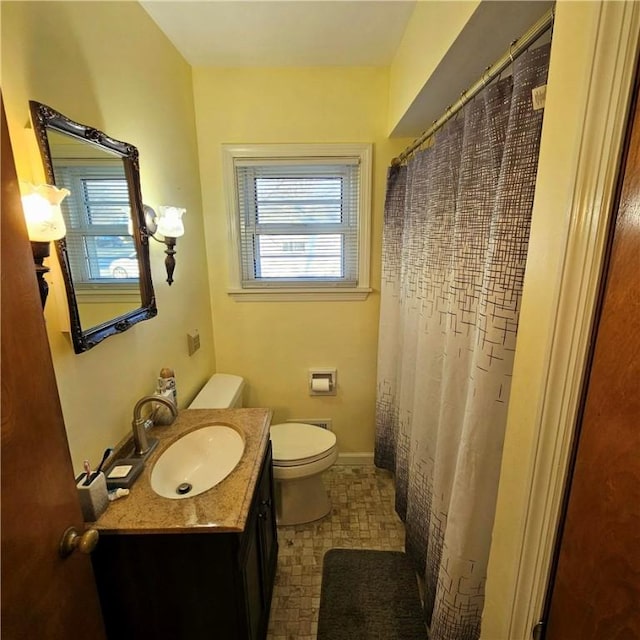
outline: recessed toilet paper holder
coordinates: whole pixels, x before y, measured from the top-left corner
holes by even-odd
[[[314,369],[309,371],[309,392],[311,396],[330,395],[336,395],[337,381],[337,369]]]

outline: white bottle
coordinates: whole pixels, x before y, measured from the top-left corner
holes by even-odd
[[[169,398],[177,406],[177,398],[176,381],[174,371],[169,368],[163,368],[160,372],[158,380],[157,392]],[[171,390],[171,393],[165,393]]]
[[[161,395],[173,402],[177,409],[177,396],[175,375],[173,370],[169,368],[163,368],[160,372],[158,379],[157,386],[156,395]],[[154,411],[153,420],[155,425],[170,425],[175,420],[168,408],[156,402],[156,407]]]

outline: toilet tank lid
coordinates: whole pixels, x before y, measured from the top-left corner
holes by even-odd
[[[228,408],[233,406],[244,386],[244,379],[239,376],[231,374],[215,373],[208,381],[197,395],[189,407],[193,409],[200,408]]]

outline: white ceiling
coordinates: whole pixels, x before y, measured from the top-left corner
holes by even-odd
[[[194,66],[333,66],[386,66],[390,64],[415,6],[415,0],[206,0],[202,1],[180,0],[140,1],[143,7],[190,64]]]
[[[140,0],[141,5],[191,65],[229,67],[256,66],[260,67],[319,66],[388,66],[392,61],[417,1],[422,0]],[[404,114],[390,132],[392,137],[419,135],[467,88],[479,78],[485,69],[507,51],[510,43],[528,29],[553,4],[553,0],[512,0],[508,1],[482,1]]]

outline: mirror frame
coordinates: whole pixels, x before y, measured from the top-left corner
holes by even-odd
[[[57,255],[65,284],[70,321],[70,330],[75,354],[82,353],[92,348],[109,336],[124,332],[137,323],[157,316],[157,310],[151,275],[149,251],[149,235],[144,217],[139,174],[138,149],[132,145],[113,139],[97,129],[75,122],[47,105],[31,100],[29,104],[32,121],[48,182],[55,186],[55,178],[47,133],[48,129],[62,133],[110,152],[122,159],[128,187],[134,242],[138,256],[141,307],[93,327],[82,330],[81,323],[65,238],[55,241]]]

